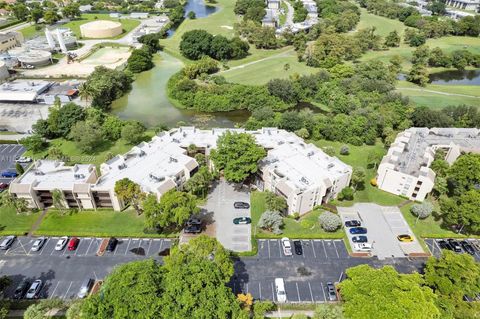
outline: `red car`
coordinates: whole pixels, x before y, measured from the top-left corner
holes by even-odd
[[[71,238],[69,242],[67,247],[69,251],[72,251],[76,249],[78,245],[80,240],[76,237],[72,237],[74,238]]]
[[[4,183],[0,183],[0,192],[2,192],[7,189],[8,189],[9,185],[10,184]]]

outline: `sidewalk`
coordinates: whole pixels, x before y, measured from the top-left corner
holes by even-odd
[[[268,312],[264,315],[269,318],[289,318],[293,316],[295,314],[303,314],[307,316],[312,317],[314,316],[314,311],[308,310],[277,310],[279,311],[272,312]]]

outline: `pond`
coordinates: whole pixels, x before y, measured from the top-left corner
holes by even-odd
[[[480,85],[480,69],[475,70],[451,70],[435,73],[429,75],[429,83],[436,84],[462,85]]]
[[[215,6],[212,6],[205,4],[204,0],[189,0],[185,6],[184,9],[184,17],[187,18],[188,13],[191,11],[195,12],[196,18],[201,18],[206,17],[218,11],[219,8]],[[167,31],[167,37],[171,37],[175,32],[176,28],[173,28]]]
[[[234,127],[236,123],[244,123],[250,115],[250,112],[243,110],[227,112],[204,113],[176,108],[167,98],[167,83],[169,78],[183,67],[183,62],[164,52],[162,52],[154,58],[155,68],[138,75],[135,81],[132,85],[132,89],[128,94],[113,102],[112,107],[112,113],[123,119],[134,119],[139,121],[150,127],[160,124],[164,124],[171,127],[176,126],[178,122],[183,122],[201,127]]]

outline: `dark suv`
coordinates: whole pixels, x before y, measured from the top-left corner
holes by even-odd
[[[447,239],[448,243],[452,246],[453,250],[454,251],[458,253],[462,252],[462,249],[460,245],[457,240],[451,239]]]
[[[197,234],[201,232],[202,230],[202,223],[200,219],[191,217],[186,223],[186,227],[184,228],[184,232],[187,233]]]
[[[30,282],[26,280],[22,280],[16,288],[14,292],[13,297],[15,299],[22,299],[26,293],[31,284]]]
[[[113,252],[115,249],[118,243],[118,240],[116,238],[112,237],[111,237],[108,242],[106,249],[107,252]]]

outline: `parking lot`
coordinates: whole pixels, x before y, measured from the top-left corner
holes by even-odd
[[[424,253],[423,249],[408,225],[400,211],[397,207],[392,207],[380,206],[375,204],[365,203],[358,203],[351,207],[337,207],[343,222],[354,219],[361,221],[363,227],[367,228],[368,232],[366,235],[368,237],[368,241],[372,246],[372,255],[376,256],[380,259],[395,257],[405,257],[411,254],[420,254]],[[414,238],[414,242],[399,242],[397,236],[401,234],[408,234]],[[356,235],[349,234],[349,228],[344,228],[352,246],[351,238]]]
[[[303,255],[284,256],[280,240],[258,240],[258,256],[242,258],[235,262],[235,275],[229,285],[235,293],[251,293],[255,299],[277,301],[274,286],[275,278],[284,278],[288,303],[319,303],[328,302],[327,282],[337,283],[344,279],[346,269],[361,264],[368,264],[375,267],[380,267],[387,264],[392,265],[400,272],[407,272],[420,271],[421,265],[425,259],[409,260],[405,258],[380,260],[376,258],[357,258],[349,256],[343,240],[302,240]],[[295,239],[290,239],[292,243]]]
[[[172,239],[162,239],[118,238],[118,244],[113,252],[107,252],[101,257],[96,255],[103,238],[81,238],[76,250],[70,251],[66,248],[58,252],[54,248],[59,237],[50,237],[38,252],[31,251],[35,238],[31,237],[19,237],[9,250],[0,252],[0,273],[11,276],[13,282],[6,291],[6,297],[13,296],[13,291],[20,281],[26,278],[31,282],[39,278],[45,283],[40,293],[41,298],[54,298],[68,299],[75,298],[84,279],[88,277],[97,280],[104,279],[116,265],[145,258],[153,258],[161,260],[161,256],[169,250],[172,244]]]
[[[6,170],[10,170],[15,171],[15,158],[22,155],[26,150],[22,145],[16,144],[0,144],[0,173]],[[6,178],[0,177],[0,183],[10,183],[13,178]],[[21,164],[25,167],[30,164]]]
[[[233,219],[239,217],[250,217],[250,209],[238,209],[234,208],[234,202],[238,201],[243,202],[250,203],[250,194],[248,190],[244,188],[239,188],[238,185],[225,182],[224,180],[220,180],[214,187],[208,196],[207,201],[202,211],[203,215],[208,216],[213,220],[216,231],[216,238],[224,247],[230,250],[238,252],[247,251],[251,251],[251,225],[237,225],[233,224]]]
[[[437,241],[444,240],[446,239],[425,239],[425,242],[432,255],[438,258],[442,255],[442,250],[439,245]],[[471,243],[476,253],[472,256],[477,260],[475,261],[480,262],[480,249],[475,247],[480,247],[480,240],[478,239],[466,239],[467,242]],[[462,247],[462,252],[460,253],[466,253]]]

